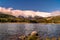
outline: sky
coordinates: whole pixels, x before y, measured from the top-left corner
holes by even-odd
[[[25,16],[29,17],[27,16],[32,16],[33,17],[37,15],[38,16],[46,17],[51,16],[53,16],[60,15],[60,0],[0,0],[0,12],[6,13],[11,15],[19,17],[18,16],[20,15]]]
[[[50,12],[58,10],[60,10],[60,0],[0,0],[0,7],[10,8],[8,7],[10,7],[14,9],[25,10],[30,10],[39,11],[46,12]]]

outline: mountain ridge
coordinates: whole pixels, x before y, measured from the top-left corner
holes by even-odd
[[[59,16],[55,16],[45,17],[37,16],[31,17],[33,16],[26,17],[22,16],[16,17],[12,15],[2,13],[1,11],[0,14],[0,22],[2,23],[6,22],[5,23],[9,22],[8,23],[12,22],[10,23],[60,23],[60,14]]]

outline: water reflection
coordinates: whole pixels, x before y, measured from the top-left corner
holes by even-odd
[[[41,37],[42,35],[46,36],[48,35],[49,36],[60,36],[60,25],[58,24],[26,24],[22,23],[24,24],[12,23],[0,23],[0,39],[4,37],[6,37],[7,34],[14,35],[14,34],[27,35],[33,31],[37,31]]]

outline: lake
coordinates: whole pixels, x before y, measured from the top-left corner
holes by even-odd
[[[55,37],[60,36],[60,24],[43,24],[33,23],[35,24],[29,23],[20,23],[22,24],[16,23],[0,23],[0,40],[5,37],[9,34],[10,35],[18,34],[23,35],[27,35],[31,33],[33,31],[37,31],[40,36],[47,36],[51,37],[52,36],[57,36]]]

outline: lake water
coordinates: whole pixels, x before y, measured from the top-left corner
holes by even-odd
[[[51,36],[60,36],[60,24],[36,24],[28,23],[30,24],[25,23],[27,24],[23,23],[22,24],[16,23],[0,23],[0,39],[1,39],[5,37],[6,37],[7,34],[11,35],[18,34],[23,35],[27,35],[31,33],[33,31],[37,31],[41,37],[43,35],[44,36],[48,36],[46,35]]]

